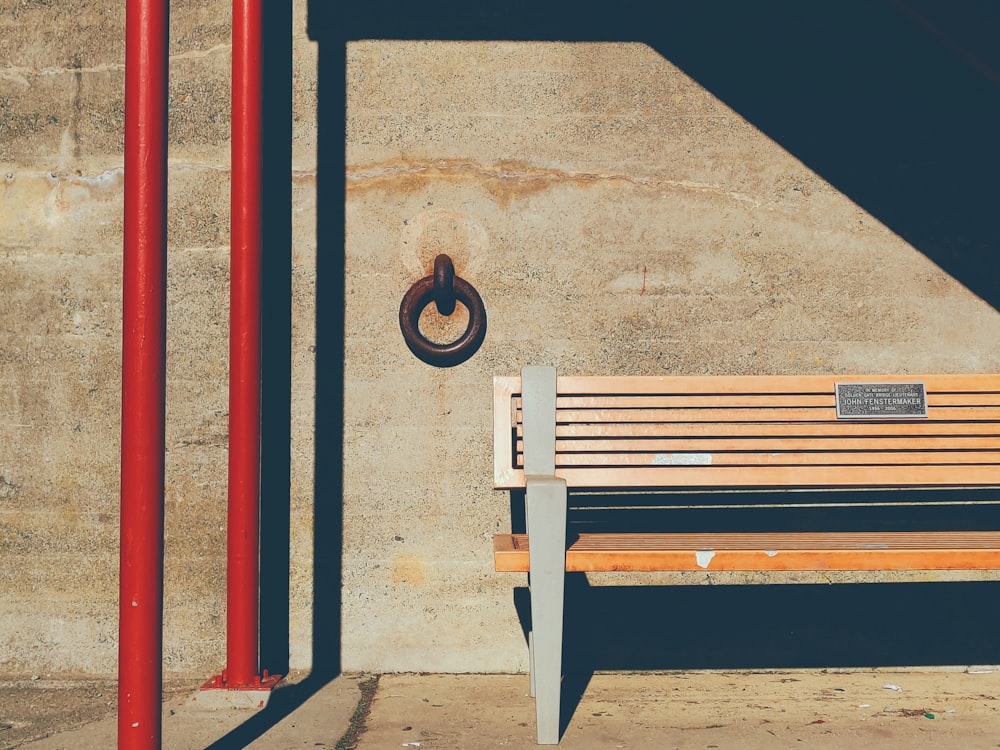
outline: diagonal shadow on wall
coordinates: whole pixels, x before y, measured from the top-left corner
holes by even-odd
[[[991,218],[1000,199],[1000,143],[1000,50],[994,42],[1000,30],[1000,6],[988,0],[847,0],[835,3],[806,3],[789,0],[749,3],[730,0],[661,3],[632,0],[604,4],[510,2],[486,5],[443,0],[409,6],[393,3],[310,3],[310,27],[315,38],[335,46],[352,39],[442,39],[580,41],[636,41],[648,44],[995,308],[1000,302],[1000,289],[996,277],[1000,225]]]
[[[996,309],[1000,309],[997,251],[1000,231],[992,215],[999,204],[1000,58],[992,45],[1000,29],[1000,7],[986,0],[845,0],[835,3],[709,1],[660,3],[626,0],[605,4],[510,2],[485,5],[458,1],[418,3],[345,3],[309,0],[309,34],[319,45],[317,267],[316,543],[315,668],[327,680],[340,670],[340,574],[342,538],[344,222],[345,44],[354,39],[637,41],[650,45],[780,145]],[[743,667],[883,663],[884,648],[890,647],[893,664],[938,664],[999,659],[988,625],[997,616],[996,606],[984,607],[986,583],[924,584],[823,587],[677,587],[666,593],[622,587],[601,590],[571,583],[568,606],[595,612],[645,611],[672,618],[684,650],[664,649],[662,628],[633,624],[630,653],[617,656],[602,637],[622,623],[593,621],[573,649],[585,672],[594,668]],[[785,629],[796,634],[795,649],[782,651],[789,641],[766,628],[744,632],[739,626],[748,610],[795,613]],[[941,618],[920,615],[929,611],[978,611],[964,629],[944,628]],[[683,621],[676,612],[699,611],[699,618]],[[715,622],[709,634],[697,622]],[[878,624],[864,614],[876,611]]]

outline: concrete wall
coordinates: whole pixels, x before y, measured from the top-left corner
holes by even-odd
[[[114,674],[117,655],[117,582],[123,177],[124,2],[19,2],[0,5],[0,170],[0,284],[3,288],[0,369],[0,581],[0,672]],[[165,651],[165,669],[207,673],[223,664],[225,540],[226,412],[230,31],[228,2],[174,2],[171,28],[169,294]]]
[[[317,318],[317,254],[342,252],[338,242],[317,249],[317,90],[322,91],[316,45],[306,34],[306,1],[294,0],[292,14],[290,445],[266,445],[289,456],[289,665],[307,669],[319,643],[338,634],[314,610],[314,601],[338,597],[336,574],[313,577],[314,560],[342,556],[342,663],[345,670],[511,671],[527,665],[511,591],[524,577],[492,573],[491,535],[510,528],[508,496],[491,490],[491,376],[546,362],[572,373],[734,373],[988,371],[1000,367],[1000,314],[733,111],[655,50],[639,43],[353,41],[346,46],[346,277],[322,288],[344,291],[343,548],[326,536],[313,545],[313,524],[339,497],[313,491],[317,389],[337,393],[341,383],[316,369],[317,326],[336,327],[340,320]],[[0,648],[0,673],[114,673],[116,659],[124,13],[121,2],[0,3]],[[229,7],[221,0],[172,2],[165,661],[167,672],[211,675],[224,662],[228,179]],[[401,297],[443,251],[485,299],[490,325],[481,352],[460,367],[438,371],[414,359],[400,339],[396,316]],[[452,335],[457,324],[429,321],[438,336]]]
[[[344,598],[344,660],[349,669],[380,669],[388,663],[400,670],[503,670],[527,665],[510,591],[524,576],[491,573],[491,534],[509,528],[509,498],[491,490],[490,375],[516,373],[524,363],[551,364],[570,374],[769,373],[975,371],[997,368],[998,313],[707,92],[657,52],[641,44],[358,42],[348,46],[347,221],[347,381]],[[479,355],[454,370],[433,370],[413,358],[397,340],[396,305],[410,284],[430,267],[437,252],[451,253],[459,273],[477,285],[489,312],[489,336]],[[673,581],[706,582],[699,576],[674,576]],[[714,577],[716,583],[760,576]],[[796,576],[799,581],[827,581],[819,576]]]

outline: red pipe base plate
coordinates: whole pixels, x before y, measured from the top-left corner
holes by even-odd
[[[200,690],[226,690],[249,691],[272,691],[282,679],[284,675],[270,675],[266,669],[262,675],[256,675],[248,684],[238,684],[228,680],[227,671],[223,669],[222,673],[213,677],[201,686]]]

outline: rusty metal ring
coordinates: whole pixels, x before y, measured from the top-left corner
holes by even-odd
[[[420,278],[405,294],[399,309],[399,321],[404,340],[412,353],[426,363],[438,367],[450,367],[463,363],[475,354],[485,339],[487,319],[484,303],[473,286],[458,276],[453,277],[454,297],[468,309],[469,319],[465,332],[456,341],[446,344],[440,344],[429,341],[419,330],[419,320],[423,311],[435,298],[435,275]]]

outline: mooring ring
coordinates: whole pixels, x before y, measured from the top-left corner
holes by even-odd
[[[451,367],[466,361],[475,354],[485,339],[487,320],[485,308],[481,297],[473,286],[458,276],[453,277],[454,297],[468,309],[469,319],[465,332],[453,343],[439,344],[428,340],[420,331],[419,320],[423,311],[435,298],[435,275],[420,278],[405,294],[399,309],[399,321],[404,340],[412,353],[426,363],[438,367]]]

